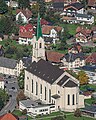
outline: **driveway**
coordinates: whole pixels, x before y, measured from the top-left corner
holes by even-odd
[[[16,97],[19,89],[17,79],[16,77],[13,77],[9,78],[5,78],[5,88],[9,95],[10,96],[9,101],[5,107],[0,111],[0,116],[5,114],[6,113],[10,111],[12,112],[15,108],[17,103],[16,101]]]

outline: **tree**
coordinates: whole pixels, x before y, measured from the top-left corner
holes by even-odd
[[[6,16],[2,17],[1,16],[0,23],[0,32],[4,34],[7,34],[11,33],[12,29],[12,19],[11,21],[10,17]]]
[[[4,104],[4,103],[1,97],[0,100],[0,110],[3,108]]]
[[[17,96],[16,98],[17,102],[18,106],[19,104],[20,99],[21,100],[25,100],[26,98],[26,96],[25,96],[23,91],[20,91]]]
[[[38,5],[39,3],[39,9],[38,7],[40,15],[42,18],[45,14],[46,10],[46,5],[44,0],[37,0]]]
[[[81,113],[80,109],[77,108],[75,112],[74,111],[74,116],[77,117],[81,117]]]
[[[20,89],[24,89],[24,79],[25,73],[23,69],[18,77],[18,84]]]
[[[6,103],[6,102],[8,99],[9,98],[8,95],[5,90],[0,89],[0,98],[2,99],[1,102],[2,100],[5,105]]]
[[[22,8],[30,8],[30,4],[29,0],[18,0],[19,7]]]
[[[26,115],[27,114],[27,110],[25,108],[22,112],[23,115]]]
[[[8,7],[5,2],[4,0],[0,0],[0,13],[2,14],[7,12],[8,11]]]
[[[79,71],[78,74],[78,79],[81,85],[89,83],[88,82],[88,77],[86,73],[84,72],[86,71]]]

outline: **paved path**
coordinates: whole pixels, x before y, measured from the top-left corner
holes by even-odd
[[[9,100],[9,101],[5,107],[4,105],[4,107],[0,112],[0,116],[3,115],[9,111],[11,111],[11,112],[15,109],[16,103],[16,98],[19,87],[18,86],[17,79],[12,77],[13,78],[6,78],[5,81],[6,91],[8,92],[9,96],[11,96]],[[15,89],[12,89],[13,86]],[[6,81],[7,81],[7,82],[6,83]]]

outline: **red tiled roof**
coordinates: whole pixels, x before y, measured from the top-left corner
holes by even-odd
[[[27,17],[25,18],[29,18],[28,19],[32,17],[32,12],[28,9],[17,9],[16,12],[17,15],[20,11],[21,12]]]
[[[61,58],[65,55],[57,52],[51,51],[46,51],[46,56],[48,61],[55,62],[60,62],[60,58]]]
[[[95,5],[96,7],[96,0],[88,0],[88,6],[94,6]]]
[[[62,27],[58,26],[51,26],[45,25],[43,26],[42,27],[42,33],[45,34],[50,34],[50,32],[53,28],[54,29],[58,32],[62,30]]]
[[[10,113],[8,113],[0,117],[0,120],[18,120],[15,116]]]
[[[90,55],[85,59],[86,63],[96,63],[96,52],[94,53],[93,53]]]
[[[33,26],[30,24],[28,24],[24,26],[20,26],[19,29],[19,37],[28,38],[32,38],[34,33]]]
[[[50,23],[44,19],[41,19],[40,23],[41,21],[41,25],[48,25]]]

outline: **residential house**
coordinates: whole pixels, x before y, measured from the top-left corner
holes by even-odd
[[[85,24],[93,24],[94,22],[94,16],[89,14],[76,14],[76,16],[75,16],[77,21],[79,21],[76,23],[80,22],[78,23]]]
[[[63,32],[64,29],[62,27],[58,26],[53,26],[46,25],[42,26],[42,31],[43,37],[47,38],[45,37],[50,38],[54,39],[53,40],[54,45],[57,41],[58,43],[59,38],[59,34],[62,32]]]
[[[23,100],[19,102],[19,110],[22,111],[25,109],[27,110],[27,114],[29,114],[33,116],[39,115],[43,115],[50,114],[50,111],[55,109],[55,105],[51,105],[43,104],[41,100],[37,100],[35,101],[28,99],[27,100]]]
[[[74,54],[82,52],[82,46],[78,43],[74,44],[71,48],[68,48],[68,53],[74,53]]]
[[[73,16],[64,16],[63,12],[62,14],[61,12],[61,16],[63,16],[61,19],[65,22],[72,24],[74,23],[83,24],[81,25],[86,24],[93,24],[94,22],[94,16],[93,15],[85,14],[76,14]]]
[[[62,14],[64,15],[73,16],[78,13],[79,14],[83,14],[84,12],[84,5],[78,2],[74,3],[72,3],[64,7],[64,10]]]
[[[18,76],[20,73],[20,72],[23,68],[23,64],[22,60],[18,61],[16,60],[3,57],[0,57],[0,73],[5,74]]]
[[[88,0],[88,7],[93,10],[96,10],[96,0]]]
[[[38,100],[39,99],[45,104],[54,104],[55,106],[55,111],[62,110],[69,111],[71,112],[77,109],[77,108],[81,108],[84,107],[84,96],[79,94],[79,81],[68,73],[64,71],[57,66],[52,65],[52,64],[47,61],[46,62],[45,49],[45,43],[43,38],[42,37],[42,32],[40,24],[40,17],[38,14],[37,36],[34,36],[33,43],[32,64],[31,62],[30,66],[25,70],[24,89],[24,92],[26,96],[34,100]]]
[[[57,11],[63,11],[64,7],[64,0],[52,0],[52,8]]]
[[[69,5],[70,4],[78,2],[78,0],[51,0],[52,1],[52,6],[54,10],[57,10],[57,11],[63,11],[65,6]],[[47,0],[46,0],[47,1]],[[49,1],[49,0],[48,1]]]
[[[7,0],[5,1],[8,6],[9,7],[14,8],[18,8],[18,2],[14,1],[15,0],[11,0],[9,1]]]
[[[0,89],[4,89],[4,79],[1,75],[0,78]]]
[[[95,43],[96,39],[96,26],[95,26],[93,27],[92,28],[92,32],[93,36],[92,34],[92,39]]]
[[[60,65],[58,66],[62,65],[61,60],[61,59],[64,55],[64,54],[53,51],[51,51],[47,50],[46,53],[46,60],[50,62],[54,65]]]
[[[94,53],[92,53],[88,56],[87,57],[85,60],[87,64],[96,64],[96,52]]]
[[[64,55],[64,58],[63,56],[61,61],[63,64],[64,69],[66,69],[70,70],[74,68],[78,68],[84,66],[85,64],[85,60],[84,55],[81,51],[80,53],[75,53],[77,54],[72,53],[68,53]]]
[[[19,39],[18,43],[21,44],[28,45],[32,44],[32,39],[34,35],[34,33],[33,26],[30,24],[28,24],[24,26],[20,26],[19,29]]]
[[[27,23],[31,20],[32,14],[32,13],[29,9],[25,8],[27,9],[17,9],[16,12],[16,21],[18,21],[20,17],[21,19],[22,17],[22,21],[23,23]]]
[[[8,113],[5,114],[1,116],[0,115],[0,120],[18,120],[18,117],[13,115],[14,114]]]
[[[76,37],[76,42],[83,43],[84,43],[88,42],[92,40],[92,30],[82,27],[77,27],[76,32],[75,39]]]

